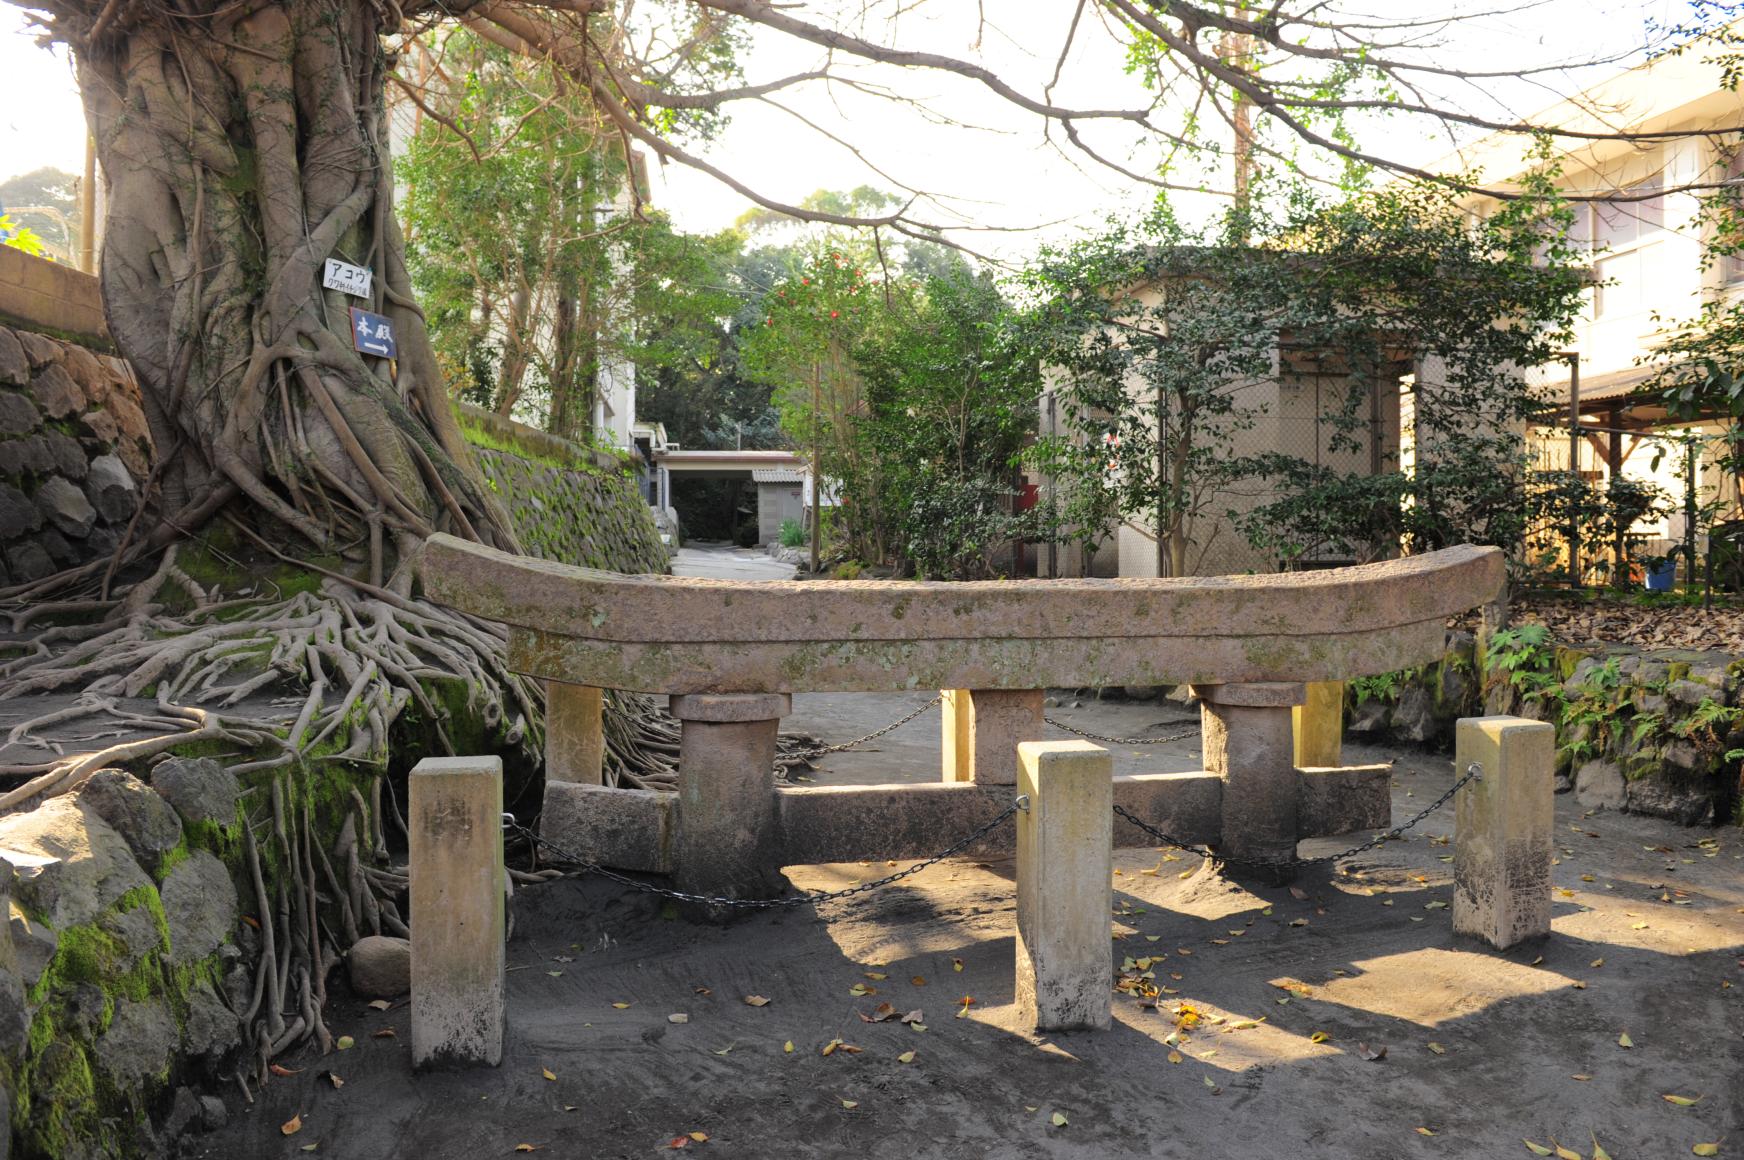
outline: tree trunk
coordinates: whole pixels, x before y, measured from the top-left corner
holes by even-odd
[[[282,0],[269,6],[221,4],[207,17],[136,5],[78,53],[80,88],[111,188],[100,281],[112,336],[137,372],[160,458],[161,512],[167,523],[189,530],[229,503],[276,542],[369,564],[372,575],[390,572],[429,534],[442,529],[503,547],[515,544],[505,513],[481,486],[456,424],[407,275],[402,240],[394,217],[383,96],[382,9],[366,0]],[[353,307],[388,317],[398,360],[360,355],[353,342]],[[323,267],[329,257],[368,267],[375,273],[367,299],[322,289]]]

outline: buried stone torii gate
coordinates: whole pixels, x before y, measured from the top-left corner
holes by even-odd
[[[1292,708],[1305,701],[1305,682],[1333,681],[1416,666],[1442,655],[1447,617],[1496,599],[1503,583],[1503,557],[1497,549],[1464,546],[1382,563],[1317,572],[1198,578],[941,583],[876,581],[747,582],[613,574],[508,554],[438,535],[427,546],[422,579],[429,599],[509,626],[509,667],[546,681],[548,703],[543,838],[602,867],[669,875],[685,891],[719,897],[769,897],[783,889],[783,865],[928,856],[1005,812],[1019,783],[1019,745],[1042,738],[1042,688],[1190,684],[1202,702],[1204,771],[1112,778],[1106,796],[1146,823],[1237,860],[1288,858],[1302,840],[1390,824],[1389,766],[1297,768],[1292,743]],[[831,787],[776,787],[773,777],[776,735],[794,692],[904,691],[946,689],[943,772],[940,783]],[[667,694],[681,729],[677,793],[607,788],[602,783],[601,689]],[[441,1043],[435,1030],[427,1063],[447,1053],[490,1059],[491,1050]],[[1001,827],[969,853],[1009,853],[1013,838]],[[1090,745],[1054,745],[1062,771]],[[1050,759],[1023,745],[1030,779]],[[1151,844],[1135,826],[1111,844]],[[495,884],[472,883],[473,896],[485,905]],[[424,763],[435,776],[466,759]],[[447,925],[459,896],[442,902]],[[488,799],[472,810],[489,819]]]

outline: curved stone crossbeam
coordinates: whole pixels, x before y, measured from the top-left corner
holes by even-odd
[[[1497,598],[1504,580],[1502,552],[1492,547],[1461,546],[1399,560],[1332,570],[1267,575],[1154,579],[1076,579],[950,583],[887,581],[748,582],[615,574],[507,554],[441,534],[427,541],[423,586],[429,599],[511,627],[510,664],[520,672],[566,683],[658,693],[893,691],[915,688],[980,689],[1334,680],[1397,670],[1441,655],[1446,618]]]

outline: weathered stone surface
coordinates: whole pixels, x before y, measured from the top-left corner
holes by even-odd
[[[1290,706],[1260,707],[1203,700],[1201,714],[1204,764],[1207,770],[1225,779],[1219,852],[1238,860],[1293,857],[1299,837],[1297,812],[1299,788],[1294,759],[1294,741]]]
[[[133,478],[119,458],[112,454],[105,454],[90,461],[85,487],[87,496],[102,518],[112,523],[124,522],[132,517],[136,503],[137,491]]]
[[[27,989],[36,985],[58,948],[58,934],[44,923],[34,922],[16,909],[11,912],[9,924],[10,940],[16,952],[18,970]]]
[[[34,542],[41,546],[55,562],[64,565],[76,561],[79,553],[66,538],[51,528],[38,533],[34,538]]]
[[[547,781],[572,782],[595,785],[603,784],[605,741],[603,729],[603,690],[551,681],[545,683],[547,702],[545,753],[545,773]]]
[[[58,859],[33,874],[23,873],[15,885],[15,897],[32,913],[42,915],[57,932],[92,922],[131,889],[150,885],[121,836],[95,811],[73,796],[53,797],[33,811],[0,817],[0,858],[9,850]]]
[[[101,929],[115,937],[121,945],[120,959],[114,966],[119,973],[131,970],[148,954],[165,949],[163,934],[150,907],[141,903],[125,910],[108,912],[99,922]]]
[[[1305,698],[1301,705],[1293,707],[1294,763],[1299,768],[1332,768],[1342,765],[1342,745],[1345,692],[1345,682],[1313,682],[1305,685]]]
[[[170,1141],[177,1140],[199,1121],[201,1108],[198,1097],[191,1089],[184,1086],[176,1089],[169,1112],[165,1115],[159,1132],[163,1138]]]
[[[107,1031],[96,1041],[93,1052],[97,1066],[119,1086],[133,1087],[165,1071],[179,1039],[175,1017],[160,1000],[137,1001],[123,996],[116,1000],[114,1017]]]
[[[15,330],[14,333],[34,369],[62,360],[64,352],[62,344],[46,336],[27,330]]]
[[[7,566],[14,582],[19,583],[40,579],[53,574],[57,569],[48,552],[39,544],[32,542],[10,544],[7,550]]]
[[[542,835],[576,854],[611,868],[669,874],[672,868],[671,840],[677,794],[669,792],[610,788],[582,783],[547,781],[540,824]]]
[[[9,328],[0,327],[0,385],[25,385],[29,379],[30,367],[24,351],[17,338]]]
[[[1456,769],[1463,771],[1475,762],[1482,767],[1482,778],[1467,785],[1455,799],[1453,927],[1456,933],[1478,937],[1500,950],[1550,933],[1554,812],[1552,781],[1556,729],[1549,724],[1511,717],[1462,718],[1456,725]]]
[[[185,822],[214,821],[226,825],[235,824],[239,786],[236,778],[215,760],[208,758],[183,759],[173,758],[155,767],[151,775],[151,787],[170,804]]]
[[[348,974],[354,991],[369,998],[390,999],[405,995],[411,990],[411,963],[412,945],[409,939],[378,935],[363,937],[353,944],[346,956]]]
[[[1306,685],[1300,682],[1269,681],[1237,683],[1195,685],[1192,690],[1204,703],[1254,708],[1288,708],[1303,705],[1307,698]]]
[[[41,416],[28,398],[14,391],[0,390],[0,436],[16,436],[30,433],[41,426]]]
[[[83,801],[107,821],[125,840],[137,859],[145,866],[154,866],[159,856],[176,845],[181,839],[182,826],[175,812],[161,796],[129,773],[116,769],[105,769],[93,774],[79,792]]]
[[[44,439],[39,433],[0,442],[0,474],[16,478],[28,474],[44,474],[51,470],[55,461]]]
[[[241,1043],[241,1026],[237,1017],[205,981],[195,983],[189,995],[189,1008],[182,1039],[183,1049],[187,1054],[216,1061]]]
[[[31,392],[40,410],[50,419],[62,419],[82,411],[87,403],[84,391],[62,364],[51,364],[37,374],[31,383]]]
[[[117,441],[119,434],[118,427],[113,416],[106,410],[94,410],[80,417],[80,423],[90,435],[104,446],[111,446]]]
[[[438,535],[426,547],[426,589],[438,600],[514,625],[510,662],[525,672],[572,683],[673,693],[843,691],[910,688],[1020,689],[1048,685],[1220,683],[1335,678],[1391,670],[1437,658],[1443,645],[1445,616],[1490,598],[1503,579],[1500,555],[1491,549],[1462,548],[1333,572],[1186,579],[939,584],[873,581],[758,583],[615,576],[499,553]],[[686,625],[686,641],[671,641],[674,624]]]
[[[1714,787],[1700,782],[1685,782],[1671,777],[1650,775],[1627,783],[1626,808],[1631,812],[1668,819],[1685,826],[1701,825],[1712,821],[1714,809]]]
[[[946,690],[941,715],[943,734],[943,780],[947,782],[972,782],[985,785],[1015,785],[1017,778],[1017,745],[1024,741],[1041,740],[1044,732],[1042,689],[1015,690]]]
[[[80,489],[66,480],[57,476],[49,479],[37,490],[35,500],[45,519],[63,533],[82,539],[96,521],[96,513]]]
[[[98,357],[85,347],[68,343],[63,349],[63,365],[83,390],[90,405],[99,404],[107,393],[108,380],[113,374]]]
[[[54,470],[72,480],[83,480],[88,473],[88,458],[75,439],[61,432],[52,430],[43,432],[41,438]]]
[[[0,930],[0,1053],[10,1057],[21,1049],[28,1035],[29,1013],[26,1005],[24,984],[20,973],[16,949],[5,931]],[[11,911],[11,888],[13,875],[10,867],[0,862],[0,915]]]
[[[9,484],[0,483],[0,542],[10,541],[25,534],[36,530],[42,526],[42,514],[34,503],[22,492]]]
[[[414,1066],[499,1064],[502,1058],[506,992],[504,863],[500,823],[502,807],[502,765],[498,757],[424,758],[408,777],[410,842],[412,959],[411,1037]]]
[[[236,922],[237,898],[234,886],[223,863],[204,850],[195,850],[166,877],[159,891],[170,934],[170,960],[178,964],[191,963],[209,955],[225,941]]]
[[[764,703],[772,699],[766,694],[704,698],[673,697],[675,717],[682,702],[710,701],[710,713],[733,717],[731,702],[744,701],[744,712],[759,714],[747,720],[714,720],[682,719],[678,777],[678,815],[673,842],[675,875],[680,889],[693,893],[740,898],[766,898],[778,895],[786,885],[778,872],[779,822],[773,791],[773,763],[778,723]]]
[[[1621,769],[1613,762],[1604,759],[1585,762],[1574,775],[1574,787],[1577,799],[1582,805],[1591,808],[1622,809],[1626,801],[1626,787]]]
[[[1298,768],[1298,829],[1301,837],[1323,837],[1386,828],[1391,824],[1391,765]]]
[[[1433,700],[1427,690],[1412,685],[1403,691],[1389,718],[1390,729],[1400,738],[1419,744],[1425,743],[1437,734],[1437,725]]]
[[[1391,707],[1379,699],[1371,698],[1355,706],[1346,727],[1347,732],[1358,734],[1378,733],[1385,729],[1391,713]]]
[[[220,1097],[207,1095],[200,1098],[200,1108],[203,1125],[209,1131],[217,1130],[228,1123],[228,1108]]]
[[[1106,1028],[1111,1022],[1109,975],[1112,827],[1112,758],[1107,751],[1086,741],[1059,742],[1025,742],[1018,746],[1018,792],[1030,797],[1030,808],[1017,816],[1016,953],[1015,999],[1021,1022],[1039,1032]]]
[[[142,410],[127,393],[117,391],[111,395],[108,404],[108,409],[115,419],[122,440],[149,440],[149,426]]]

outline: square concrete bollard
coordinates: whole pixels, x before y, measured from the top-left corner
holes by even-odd
[[[545,751],[546,780],[551,781],[604,785],[603,691],[598,688],[548,680],[545,685],[547,699]]]
[[[502,834],[502,764],[497,756],[421,759],[409,776],[411,975],[411,1032],[413,1065],[422,1068],[446,1064],[496,1066],[502,1060],[505,1013],[505,881]]]
[[[1043,735],[1043,692],[1039,689],[1022,690],[946,690],[943,705],[943,781],[968,782],[985,785],[1014,785],[1017,780],[1016,746],[1022,742],[1040,740]]]
[[[1299,768],[1333,768],[1342,765],[1342,738],[1345,686],[1343,681],[1306,682],[1304,703],[1292,708],[1294,743],[1294,765]]]
[[[678,888],[689,892],[729,898],[766,898],[778,896],[786,887],[780,872],[780,816],[774,788],[773,766],[780,718],[792,712],[789,694],[697,694],[671,696],[670,713],[681,721],[678,804],[673,843],[673,866]]]
[[[1193,686],[1194,693],[1201,698],[1203,760],[1207,771],[1223,777],[1222,826],[1217,851],[1232,859],[1292,858],[1299,840],[1298,815],[1299,781],[1295,766],[1292,708],[1305,702],[1305,686],[1298,683],[1264,682]]]
[[[1086,741],[1025,742],[1017,746],[1018,792],[1029,797],[1028,809],[1017,815],[1017,889],[1016,996],[1021,1019],[1038,1031],[1101,1029],[1110,1026],[1113,763],[1111,753]]]
[[[1456,725],[1455,773],[1462,776],[1474,761],[1482,766],[1482,778],[1463,787],[1455,801],[1453,926],[1456,934],[1478,937],[1500,950],[1551,932],[1555,729],[1548,723],[1504,716],[1460,719]]]

